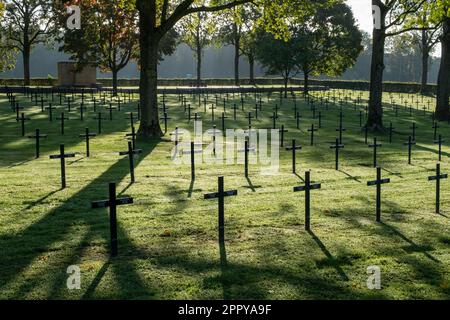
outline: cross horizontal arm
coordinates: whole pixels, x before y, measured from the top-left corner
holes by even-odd
[[[57,159],[66,158],[75,157],[75,155],[73,152],[72,154],[56,155],[50,155],[50,159]]]
[[[429,182],[430,181],[434,181],[438,179],[446,179],[448,178],[448,174],[443,174],[439,176],[432,176],[428,177]]]
[[[312,190],[321,189],[321,184],[311,184],[309,187],[309,188],[306,186],[302,186],[294,187],[294,192],[299,192],[307,190],[307,189]]]
[[[204,199],[213,199],[221,197],[219,196],[227,197],[231,196],[235,196],[239,193],[238,192],[237,190],[229,190],[231,191],[226,191],[221,194],[217,192],[218,193],[214,193],[206,194],[204,195]]]
[[[390,179],[388,178],[389,179],[376,180],[367,182],[367,185],[370,186],[383,184],[390,183]]]

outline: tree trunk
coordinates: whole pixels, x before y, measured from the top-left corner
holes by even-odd
[[[369,100],[367,126],[371,129],[376,131],[384,129],[382,119],[383,114],[382,101],[382,86],[384,66],[384,54],[386,35],[385,20],[386,12],[382,7],[380,20],[381,24],[381,29],[373,28],[373,45],[371,65],[370,84],[370,95]]]
[[[238,86],[239,86],[239,68],[240,48],[240,37],[238,33],[238,28],[237,24],[233,24],[234,42],[235,52],[234,63],[234,67],[235,85]]]
[[[31,50],[29,45],[24,45],[23,48],[22,54],[23,58],[24,84],[25,86],[29,86],[30,84],[30,54]]]
[[[449,108],[449,99],[450,77],[450,17],[445,17],[443,23],[443,32],[441,44],[442,50],[440,67],[438,77],[436,104],[436,118],[439,120],[448,120],[450,115]]]
[[[288,87],[289,77],[285,77],[284,80],[285,97],[286,98],[288,98]]]
[[[304,93],[306,96],[309,92],[309,72],[304,72]]]
[[[255,60],[253,55],[251,53],[248,57],[249,64],[250,76],[250,83],[251,85],[255,85],[254,70],[255,64]]]
[[[113,83],[113,96],[117,96],[118,90],[118,70],[116,69],[112,69]]]
[[[161,36],[156,30],[156,6],[155,1],[150,1],[138,0],[137,4],[139,9],[140,49],[140,90],[141,122],[138,134],[147,138],[158,137],[164,136],[160,126],[157,99],[157,76],[158,54],[158,48]]]
[[[201,77],[202,59],[202,49],[200,45],[198,44],[197,43],[197,48],[196,52],[197,58],[197,87],[200,87],[201,85]]]
[[[427,36],[427,31],[423,29],[422,34],[422,63],[421,84],[421,94],[427,94],[428,71],[429,53],[429,49]]]

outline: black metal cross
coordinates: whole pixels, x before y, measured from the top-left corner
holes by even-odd
[[[438,158],[440,162],[442,158],[442,144],[445,140],[442,139],[442,135],[439,135],[438,140],[436,140],[433,142],[438,144]]]
[[[344,128],[343,127],[342,122],[340,122],[338,129],[335,130],[339,132],[339,143],[342,144],[342,133],[347,130]]]
[[[83,121],[84,121],[84,112],[87,108],[84,107],[84,103],[82,102],[80,105],[79,109],[80,111],[80,120]]]
[[[437,122],[434,122],[432,127],[434,130],[433,140],[436,140],[437,138],[437,129],[440,127]]]
[[[313,124],[312,124],[310,129],[306,130],[311,133],[311,137],[310,144],[312,147],[314,144],[314,132],[319,130],[313,126],[315,125]]]
[[[108,108],[107,108],[109,111],[109,120],[112,121],[113,119],[113,109],[115,109],[112,105],[112,103],[110,103]]]
[[[32,119],[25,117],[25,114],[23,113],[21,113],[20,122],[21,120],[21,133],[23,138],[25,135],[25,121],[28,121]]]
[[[389,131],[389,143],[392,143],[393,131],[395,128],[393,128],[392,122],[390,122]]]
[[[49,112],[49,121],[53,121],[53,109],[55,109],[55,107],[53,107],[51,103],[50,103],[48,107],[46,108]]]
[[[90,137],[95,137],[96,135],[95,133],[91,133],[89,132],[89,128],[85,128],[85,134],[80,134],[79,137],[81,137],[85,138],[86,142],[86,157],[90,157]]]
[[[285,129],[284,125],[282,125],[280,130],[279,131],[281,134],[281,145],[279,146],[284,147],[284,139],[285,133],[289,132],[289,131]]]
[[[169,118],[167,112],[164,112],[164,116],[161,118],[160,119],[160,120],[164,120],[164,133],[167,133],[168,120],[172,118]]]
[[[229,118],[227,117],[226,117],[224,112],[222,112],[222,114],[220,118],[221,119],[222,129],[222,133],[225,133],[226,128],[225,125],[225,119]]]
[[[98,121],[98,134],[101,134],[102,132],[102,120],[107,120],[107,119],[102,117],[102,112],[98,112],[98,113],[97,117],[93,118],[93,119]]]
[[[436,175],[434,176],[430,176],[428,177],[428,181],[436,181],[436,204],[435,202],[436,213],[439,213],[440,211],[440,180],[442,179],[446,179],[448,178],[448,174],[441,174],[440,165],[440,163],[437,163],[436,166]]]
[[[131,112],[130,111],[129,116],[130,117],[126,118],[130,120],[130,128],[133,128],[134,126],[135,121],[133,112]]]
[[[132,131],[132,132],[128,134],[126,134],[126,137],[131,137],[132,141],[132,144],[133,150],[136,149],[136,137],[137,135],[135,131],[135,127],[133,126],[131,127]]]
[[[273,120],[273,129],[276,129],[276,119],[278,119],[278,116],[274,111],[273,114],[270,118]]]
[[[409,141],[403,144],[408,146],[408,164],[411,164],[412,146],[413,145],[417,144],[415,143],[417,142],[413,141],[411,136],[409,136],[408,140]]]
[[[374,168],[377,167],[377,151],[378,147],[382,147],[382,144],[377,143],[377,139],[378,138],[374,137],[374,143],[369,145],[369,148],[373,148],[373,162]]]
[[[224,191],[224,177],[218,177],[218,192],[216,193],[205,194],[203,199],[218,199],[218,222],[219,244],[223,244],[225,240],[224,225],[224,197],[237,196],[238,192],[237,190]]]
[[[61,185],[62,189],[66,188],[66,184],[65,165],[65,159],[75,157],[75,155],[74,153],[70,153],[66,154],[64,148],[64,144],[61,144],[60,147],[60,154],[56,155],[50,155],[50,159],[60,159],[61,167]]]
[[[344,148],[344,145],[339,143],[339,139],[337,137],[336,139],[335,144],[330,146],[330,149],[335,149],[335,169],[338,170],[339,170],[339,149]]]
[[[135,182],[134,167],[134,155],[143,153],[141,149],[134,150],[132,146],[132,142],[128,141],[128,151],[124,151],[119,153],[119,155],[123,156],[124,155],[128,155],[129,159],[129,166],[130,170],[131,182],[133,183]]]
[[[104,208],[109,207],[110,229],[111,256],[115,257],[118,253],[118,248],[117,225],[117,206],[129,204],[133,204],[133,198],[130,197],[117,199],[116,192],[116,183],[109,183],[109,200],[95,201],[91,203],[91,207],[95,209],[96,208]]]
[[[305,192],[305,230],[309,231],[310,229],[310,197],[311,199],[310,191],[322,188],[320,183],[316,184],[311,184],[310,173],[310,171],[306,171],[308,172],[305,172],[305,185],[303,186],[294,187],[294,192],[306,191]]]
[[[211,111],[211,121],[214,122],[215,120],[215,116],[214,111],[216,108],[214,104],[209,108]]]
[[[29,138],[35,139],[35,157],[38,158],[40,157],[40,139],[42,138],[46,138],[49,136],[46,134],[40,134],[40,130],[38,129],[36,129],[34,135],[30,135]]]
[[[69,118],[65,117],[64,112],[62,113],[61,114],[59,118],[58,117],[55,119],[60,121],[60,129],[61,135],[64,135],[65,131],[65,120],[69,120]]]
[[[416,133],[416,129],[418,129],[418,127],[417,127],[415,122],[414,121],[412,127],[409,128],[412,129],[412,137],[414,141],[416,140],[415,137]]]
[[[287,151],[292,150],[292,168],[294,175],[296,172],[296,154],[297,150],[301,150],[302,148],[302,146],[296,146],[296,141],[294,138],[292,141],[292,146],[285,147]]]
[[[297,129],[300,129],[300,118],[302,118],[302,117],[298,111],[295,117],[296,119],[296,125]]]
[[[20,107],[18,102],[17,101],[14,105],[14,109],[16,113],[16,121],[19,122],[20,120],[20,110],[23,110],[24,108],[25,107]]]
[[[383,184],[390,183],[390,179],[382,179],[381,176],[381,169],[382,168],[378,167],[376,168],[377,172],[377,176],[376,180],[367,182],[367,185],[370,186],[376,185],[376,221],[379,222],[381,221],[381,185]]]

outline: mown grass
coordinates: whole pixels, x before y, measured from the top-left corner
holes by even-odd
[[[449,243],[450,191],[447,180],[442,185],[442,213],[434,213],[434,186],[426,177],[433,174],[437,160],[437,146],[433,142],[431,110],[414,110],[412,118],[399,96],[407,98],[406,106],[421,107],[433,98],[394,94],[395,102],[401,106],[397,118],[387,93],[385,121],[392,121],[396,131],[393,144],[388,143],[386,134],[377,135],[383,144],[379,151],[379,164],[383,169],[383,177],[391,178],[391,183],[383,186],[382,223],[375,223],[375,188],[366,186],[366,181],[375,179],[375,170],[372,166],[372,151],[364,142],[363,132],[359,126],[359,110],[364,110],[367,92],[336,91],[336,97],[362,96],[361,104],[343,103],[345,132],[340,171],[334,170],[334,152],[328,148],[337,135],[339,98],[327,108],[316,99],[328,92],[315,92],[316,105],[323,115],[322,128],[316,133],[315,146],[310,147],[308,129],[312,123],[318,124],[318,119],[312,119],[311,107],[301,96],[297,96],[297,103],[302,114],[301,129],[296,131],[292,97],[280,106],[278,125],[284,124],[289,131],[286,135],[286,145],[293,137],[304,147],[298,154],[298,176],[291,173],[291,152],[280,150],[281,166],[278,176],[263,176],[257,165],[250,165],[250,179],[245,179],[243,165],[217,165],[197,164],[197,178],[192,184],[189,165],[175,165],[170,157],[173,146],[168,137],[161,141],[137,141],[144,153],[136,158],[136,183],[130,184],[127,159],[117,154],[127,149],[125,134],[130,132],[130,123],[125,114],[136,109],[137,101],[125,104],[120,112],[115,110],[113,121],[104,121],[103,134],[91,140],[91,158],[85,158],[84,139],[77,137],[88,127],[95,132],[97,127],[91,105],[82,122],[76,109],[72,109],[65,136],[59,135],[59,121],[49,122],[47,115],[25,97],[18,97],[25,113],[33,119],[27,122],[27,136],[37,128],[50,137],[42,141],[41,158],[34,160],[34,140],[21,137],[19,126],[5,96],[0,96],[0,248],[0,299],[352,299],[446,299],[450,298]],[[133,196],[135,204],[118,208],[119,240],[119,257],[109,258],[109,223],[107,210],[90,208],[91,201],[107,198],[108,182],[117,182],[120,196]],[[220,255],[217,234],[217,202],[203,199],[203,194],[216,191],[218,175],[225,176],[225,189],[238,189],[239,196],[225,199],[226,246]],[[292,192],[292,187],[300,185],[305,170],[312,170],[312,180],[322,183],[322,190],[312,191],[312,232],[304,231],[304,194]],[[170,132],[176,127],[192,129],[176,96],[167,96]],[[58,152],[60,143],[64,143],[68,152],[75,152],[78,156],[67,160],[67,189],[60,190],[59,162],[47,157]],[[269,97],[263,95],[263,111],[253,123],[253,128],[269,128],[274,105],[281,102],[277,93]],[[227,128],[247,128],[245,116],[255,106],[254,95],[245,97],[245,110],[238,111],[238,120],[227,119]],[[439,133],[449,141],[443,146],[442,172],[450,171],[449,124],[440,122]],[[381,267],[381,290],[368,290],[366,268],[372,265]],[[78,265],[81,269],[81,290],[67,290],[68,265]],[[413,147],[413,163],[408,166],[406,142],[413,120],[418,124],[417,146]],[[195,97],[185,96],[202,115],[204,131],[212,126],[209,110],[207,116]],[[240,106],[239,97],[230,95],[227,110],[229,118],[234,101]],[[56,114],[66,111],[55,96]],[[216,125],[220,128],[221,102],[216,112]],[[208,106],[214,102],[214,96],[208,96]]]

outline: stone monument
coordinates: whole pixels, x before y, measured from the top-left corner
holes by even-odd
[[[86,66],[81,69],[83,70],[76,71],[76,62],[58,62],[58,86],[73,87],[98,87],[96,73],[96,67],[92,66]]]

